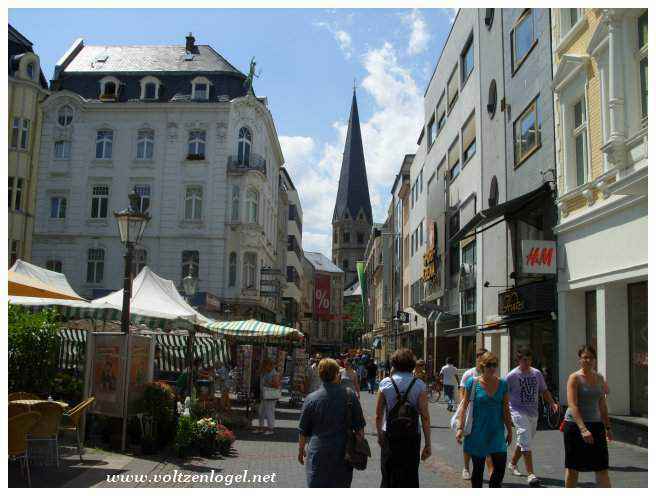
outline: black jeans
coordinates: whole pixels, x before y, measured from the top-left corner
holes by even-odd
[[[382,475],[381,488],[390,488],[419,487],[419,479],[418,472],[420,460],[421,439],[421,435],[418,434],[399,441],[391,441],[385,436],[385,445],[381,451],[381,469]]]
[[[494,468],[489,483],[489,488],[501,488],[506,468],[507,453],[503,452],[490,454]],[[483,480],[483,475],[485,464],[485,458],[480,458],[472,455],[473,469],[471,476],[471,488],[482,488]]]

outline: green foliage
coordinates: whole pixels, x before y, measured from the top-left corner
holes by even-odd
[[[59,326],[56,312],[47,309],[37,313],[33,313],[20,306],[9,305],[8,318],[8,388],[10,392],[24,391],[46,396],[51,393],[55,376],[57,372],[60,341],[58,332]]]
[[[356,303],[350,303],[344,306],[344,314],[348,315],[352,318],[344,321],[344,342],[355,345],[360,338],[363,332],[363,325],[362,321],[363,313],[363,309],[361,301]]]
[[[58,372],[54,378],[51,391],[52,397],[57,400],[61,400],[66,402],[72,406],[82,401],[84,385],[82,379],[80,379],[68,372]]]
[[[163,382],[152,382],[145,384],[144,389],[143,396],[137,407],[139,411],[152,419],[153,423],[153,437],[161,447],[171,442],[175,424],[175,394],[170,386]]]
[[[189,455],[193,448],[196,438],[195,426],[196,422],[192,417],[188,416],[179,416],[174,445],[175,451],[178,457],[183,458]]]

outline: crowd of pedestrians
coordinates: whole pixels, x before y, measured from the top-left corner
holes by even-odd
[[[343,357],[338,360],[316,356],[310,360],[307,393],[301,414],[298,461],[306,467],[307,487],[351,487],[354,466],[347,454],[348,437],[363,440],[365,423],[360,402],[360,383],[372,394],[377,393],[375,424],[377,438],[381,451],[381,487],[419,487],[419,464],[432,455],[430,416],[428,404],[426,363],[408,349],[398,349],[388,360],[377,364],[368,356]],[[542,373],[532,366],[532,352],[526,348],[519,348],[515,357],[517,364],[504,378],[498,376],[498,356],[481,347],[476,354],[476,366],[465,371],[460,379],[453,360],[449,357],[439,373],[447,400],[447,411],[455,411],[452,421],[457,442],[463,445],[463,479],[469,479],[473,488],[482,488],[486,465],[490,487],[502,487],[506,471],[524,477],[518,465],[523,457],[528,486],[539,486],[531,445],[537,430],[540,399],[556,414],[561,409],[549,391]],[[566,487],[576,487],[579,472],[595,472],[598,487],[611,487],[608,472],[608,441],[612,440],[606,402],[608,388],[603,377],[596,372],[596,352],[591,346],[582,346],[578,353],[581,368],[570,375],[567,386],[568,407],[561,425],[564,442]],[[515,446],[508,461],[508,450],[515,437]],[[456,408],[456,390],[460,393],[460,401]]]

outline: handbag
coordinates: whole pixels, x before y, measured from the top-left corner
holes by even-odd
[[[466,436],[470,434],[472,429],[473,419],[473,409],[475,394],[472,394],[472,399],[470,399],[467,410],[465,413],[465,420],[463,428],[463,434]],[[459,425],[459,420],[462,410],[464,403],[464,398],[459,404],[454,414],[451,419],[450,423],[451,429],[456,430]],[[476,383],[477,385],[478,378],[474,378],[472,389],[473,393],[475,393]]]
[[[281,398],[282,394],[281,389],[270,387],[264,386],[263,389],[263,400],[277,400]]]
[[[346,440],[345,461],[348,465],[357,470],[366,470],[368,458],[371,457],[371,451],[367,440],[363,437],[361,438],[356,435],[352,428],[352,389],[346,388],[346,428],[347,438]]]

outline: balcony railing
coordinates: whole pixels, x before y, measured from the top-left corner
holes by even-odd
[[[252,170],[260,171],[265,175],[267,174],[266,159],[258,154],[250,153],[246,161],[242,156],[241,161],[238,156],[232,155],[228,156],[227,165],[228,171],[235,172],[240,172]]]

